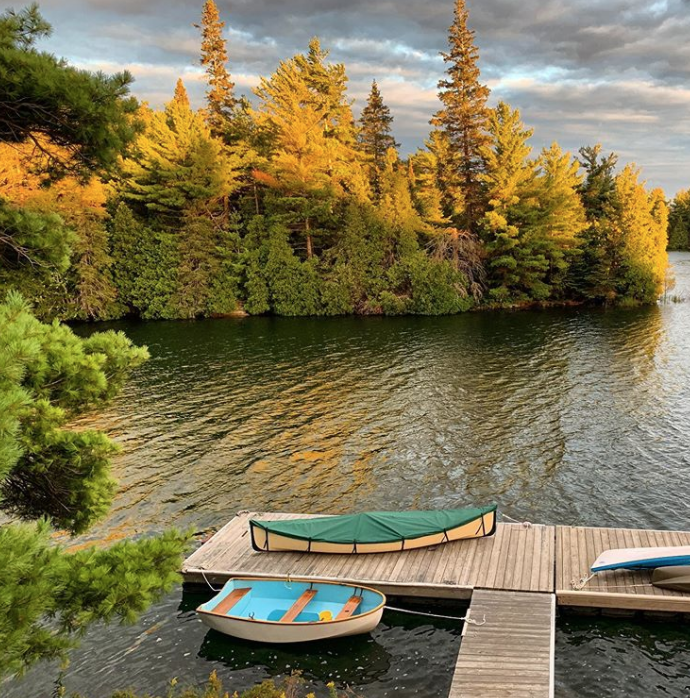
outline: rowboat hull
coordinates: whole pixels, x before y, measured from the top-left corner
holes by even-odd
[[[666,547],[632,548],[607,550],[600,555],[592,566],[591,571],[595,573],[607,570],[624,569],[635,570],[684,565],[690,565],[690,546],[670,546]]]
[[[459,540],[480,538],[492,535],[496,529],[496,510],[492,509],[459,526],[413,538],[404,538],[383,542],[348,542],[344,543],[303,539],[291,537],[261,527],[261,522],[250,521],[250,527],[252,547],[258,551],[327,553],[332,554],[358,554],[395,552],[439,545],[445,543]]]
[[[682,566],[678,566],[662,567],[655,569],[652,575],[652,584],[657,587],[686,593],[690,592],[690,566],[686,565]]]
[[[323,640],[371,632],[381,620],[386,599],[382,593],[366,587],[340,583],[276,578],[267,579],[236,578],[229,581],[218,594],[196,610],[203,623],[214,630],[238,638],[255,642],[284,644]]]
[[[245,619],[216,617],[209,614],[202,614],[201,618],[205,625],[221,633],[245,640],[263,643],[280,644],[308,642],[369,633],[380,623],[384,608],[375,613],[361,617],[353,617],[343,622],[319,623],[312,623],[302,627],[301,624],[269,625]]]

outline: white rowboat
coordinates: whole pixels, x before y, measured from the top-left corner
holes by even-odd
[[[382,593],[366,587],[341,583],[271,578],[267,579],[235,578],[228,581],[217,595],[196,609],[201,619],[209,627],[222,633],[243,639],[266,643],[292,643],[319,640],[371,632],[380,622],[386,600]]]

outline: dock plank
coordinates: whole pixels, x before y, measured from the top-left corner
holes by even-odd
[[[475,590],[467,617],[482,625],[466,623],[463,629],[463,636],[450,691],[449,698],[492,698],[496,696],[509,696],[513,698],[553,698],[554,692],[555,611],[555,594],[482,590]]]

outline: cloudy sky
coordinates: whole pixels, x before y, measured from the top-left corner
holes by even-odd
[[[536,130],[531,143],[536,150],[555,140],[574,152],[581,146],[601,141],[606,149],[618,152],[621,162],[637,162],[650,186],[662,186],[669,196],[690,184],[690,0],[467,0],[479,47],[483,78],[492,90],[491,104],[503,99],[521,110],[524,122]],[[452,18],[453,0],[217,0],[226,28],[231,71],[239,90],[249,95],[259,76],[272,73],[279,60],[304,50],[311,36],[318,35],[335,60],[345,62],[357,114],[375,77],[395,118],[395,134],[406,154],[420,146],[429,129],[428,120],[437,107],[436,84],[444,69],[438,52],[446,47],[447,28]],[[177,77],[182,75],[195,102],[201,105],[204,87],[198,60],[199,34],[192,24],[198,20],[204,0],[42,0],[41,10],[54,27],[54,35],[42,46],[82,67],[112,71],[128,68],[136,78],[133,93],[157,106],[170,98]]]

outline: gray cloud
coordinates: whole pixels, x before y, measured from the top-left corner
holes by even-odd
[[[690,54],[690,2],[684,0],[511,0],[468,0],[472,27],[476,30],[483,76],[492,88],[492,103],[502,98],[521,110],[524,122],[535,128],[534,150],[555,140],[571,150],[596,141],[643,167],[650,185],[663,186],[668,193],[690,186]],[[408,152],[420,146],[428,131],[428,120],[437,107],[435,86],[444,69],[438,53],[446,47],[446,31],[452,17],[452,0],[240,0],[217,0],[227,27],[231,69],[239,88],[247,92],[260,76],[272,73],[279,60],[304,49],[310,37],[317,34],[330,49],[332,58],[347,64],[351,94],[360,109],[372,79],[376,77],[395,116],[396,136]],[[203,0],[44,0],[41,8],[56,30],[46,47],[80,65],[107,70],[131,69],[137,79],[133,93],[158,106],[169,98],[178,75],[185,79],[193,99],[202,100],[204,88],[197,60],[198,32],[192,25],[198,20]]]

